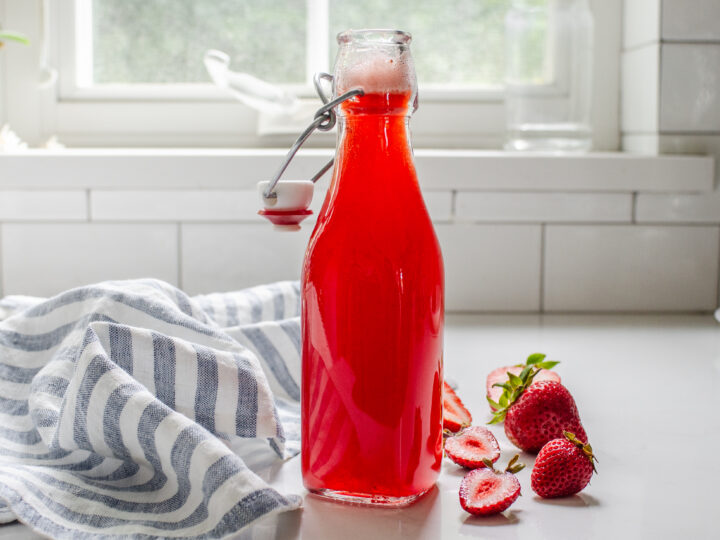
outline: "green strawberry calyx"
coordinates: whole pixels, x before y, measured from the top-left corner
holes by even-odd
[[[486,467],[496,474],[508,473],[515,474],[524,468],[525,466],[524,464],[519,462],[519,454],[516,454],[508,463],[504,471],[499,471],[494,468],[494,464],[490,459],[486,458],[482,459],[482,461]]]
[[[580,449],[583,453],[589,460],[593,468],[593,472],[597,474],[597,470],[594,463],[598,461],[594,454],[591,445],[582,441],[576,437],[576,435],[572,433],[567,431],[563,431],[563,436],[570,442]]]
[[[488,401],[495,411],[489,424],[495,424],[504,421],[508,410],[520,397],[522,394],[533,382],[534,377],[543,369],[551,369],[560,362],[554,361],[545,361],[546,355],[541,353],[534,353],[528,357],[525,364],[520,364],[525,367],[520,374],[516,375],[508,371],[508,381],[503,383],[496,383],[492,386],[503,387],[503,392],[497,402],[494,401],[488,397]]]

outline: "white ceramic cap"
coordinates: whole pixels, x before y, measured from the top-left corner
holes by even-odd
[[[275,198],[265,198],[264,193],[269,188],[270,181],[262,181],[257,184],[261,203],[265,209],[276,211],[298,211],[308,209],[312,201],[314,186],[313,182],[309,180],[280,180],[275,187],[274,191],[278,196]]]

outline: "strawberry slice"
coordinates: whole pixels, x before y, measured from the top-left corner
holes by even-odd
[[[500,458],[500,450],[499,445],[495,437],[489,429],[481,426],[475,426],[465,429],[456,436],[448,437],[445,441],[445,451],[448,457],[458,465],[471,469],[481,468],[486,466],[484,460],[488,460],[493,464]]]
[[[525,466],[517,462],[519,456],[517,455],[512,458],[504,472],[495,470],[491,462],[487,460],[486,467],[473,470],[465,476],[460,485],[459,497],[462,508],[471,514],[483,516],[496,514],[507,509],[520,496],[521,486],[515,474]]]
[[[495,369],[486,377],[486,394],[489,400],[497,403],[503,391],[502,387],[494,386],[497,382],[501,384],[508,381],[508,371],[514,375],[519,375],[529,364],[506,366]],[[548,369],[541,369],[534,377],[533,382],[538,382],[546,380],[561,382],[561,377],[555,372]],[[490,406],[491,410],[496,410],[491,404]],[[529,359],[537,355],[531,355]]]
[[[464,428],[470,426],[472,422],[472,416],[453,389],[444,381],[443,392],[443,428],[454,433],[459,431]]]

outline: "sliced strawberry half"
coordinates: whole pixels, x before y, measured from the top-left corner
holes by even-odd
[[[500,458],[500,450],[499,445],[495,437],[489,429],[481,426],[475,426],[465,429],[455,436],[449,437],[445,440],[445,452],[450,459],[459,465],[471,469],[481,468],[486,466],[485,461],[488,460],[493,464]]]
[[[506,470],[501,472],[494,469],[492,463],[488,461],[485,468],[476,469],[467,474],[461,482],[459,494],[460,503],[463,509],[472,514],[483,516],[496,514],[505,510],[513,504],[520,494],[521,486],[515,475],[524,465],[517,463],[518,457],[517,454],[510,462]]]
[[[454,433],[459,431],[464,428],[470,426],[472,422],[472,416],[453,389],[444,381],[443,392],[443,428]]]
[[[501,384],[508,381],[508,372],[518,376],[529,364],[522,365],[506,366],[495,369],[486,377],[486,394],[489,400],[497,403],[503,391],[502,387],[494,386],[497,383]],[[538,382],[546,380],[561,382],[561,378],[558,373],[547,369],[541,369],[534,377],[533,382]],[[490,406],[491,410],[496,410],[491,404]],[[529,360],[537,355],[531,355]]]

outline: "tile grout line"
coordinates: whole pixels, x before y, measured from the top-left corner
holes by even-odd
[[[717,305],[720,305],[720,242],[719,240],[718,249],[718,269],[719,271],[717,276],[716,274],[716,301]],[[720,233],[720,227],[716,227],[716,228]],[[720,239],[720,235],[719,233],[719,237]]]
[[[658,66],[656,85],[656,108],[655,112],[656,122],[656,127],[655,131],[658,136],[663,132],[662,126],[663,90],[663,47],[661,42],[658,47],[658,54],[656,59]],[[660,36],[662,32],[662,13],[660,16]],[[658,147],[659,145],[659,138],[658,140]]]
[[[637,209],[638,195],[637,191],[632,193],[632,198],[631,219],[631,223],[633,224],[637,224]]]
[[[460,220],[433,219],[432,224],[467,224],[487,226],[545,225],[580,226],[596,226],[611,227],[632,225],[633,223],[626,220],[575,220],[543,222],[539,220],[528,221],[516,220],[472,220],[465,217]],[[111,219],[103,220],[97,219],[90,222],[77,218],[57,219],[42,219],[38,218],[24,219],[16,219],[0,218],[1,223],[36,226],[45,225],[88,224],[97,225],[132,226],[170,226],[179,224],[178,220],[133,220]],[[659,227],[716,227],[720,222],[720,217],[709,220],[697,221],[689,221],[685,220],[675,221],[650,220],[634,223],[638,225],[647,225]],[[201,220],[180,222],[189,226],[231,226],[264,228],[267,224],[262,221],[232,220]],[[315,223],[307,221],[308,226]]]
[[[85,189],[86,195],[86,212],[87,214],[86,221],[90,222],[92,221],[91,200],[91,193],[90,189]]]
[[[545,269],[545,259],[546,237],[546,223],[541,223],[540,248],[539,291],[539,313],[545,313],[545,287],[544,283]]]
[[[635,52],[644,48],[647,48],[655,45],[659,46],[663,43],[659,40],[661,39],[653,40],[651,39],[634,44],[627,47],[623,46],[620,51],[621,56],[625,54]]]

